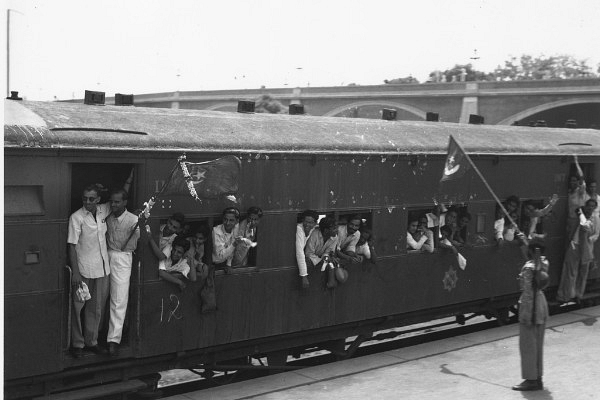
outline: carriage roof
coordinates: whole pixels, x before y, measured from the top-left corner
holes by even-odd
[[[552,155],[563,154],[600,155],[600,132],[587,129],[536,128],[492,125],[473,125],[433,122],[397,121],[295,115],[255,114],[194,110],[113,106],[95,106],[78,103],[17,101],[5,99],[5,148],[28,147],[46,148],[192,152],[202,151],[231,153],[248,152],[315,154],[350,154],[365,153],[380,154],[445,153],[450,134],[471,154],[505,155],[510,154],[533,155]],[[558,146],[565,143],[586,143],[590,146]]]

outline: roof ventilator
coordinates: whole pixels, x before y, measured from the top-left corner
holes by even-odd
[[[393,109],[384,108],[383,110],[382,108],[382,119],[391,121],[396,120],[397,116],[397,110]]]
[[[134,95],[132,94],[126,94],[116,93],[115,96],[115,105],[122,106],[133,106],[134,104]]]
[[[95,91],[85,90],[84,104],[93,105],[104,105],[105,103],[105,92]]]
[[[9,97],[7,97],[7,99],[14,100],[23,100],[22,98],[18,96],[18,91],[11,91],[11,96]]]
[[[255,103],[254,101],[250,101],[240,100],[242,101],[238,101],[238,103],[237,112],[242,113],[254,113],[255,107]]]

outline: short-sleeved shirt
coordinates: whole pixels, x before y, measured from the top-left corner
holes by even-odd
[[[90,212],[83,207],[72,214],[69,219],[68,238],[67,243],[76,245],[75,246],[79,271],[84,278],[93,279],[101,278],[110,274],[110,270],[106,237],[107,227],[106,220],[110,212],[110,208],[108,204],[97,204],[96,217]]]
[[[173,264],[171,258],[172,247],[169,243],[162,252],[166,255],[166,259],[159,261],[159,270],[163,270],[169,272],[178,272],[187,278],[190,271],[190,268],[185,257],[183,257],[175,264]]]
[[[140,234],[138,224],[138,220],[136,216],[128,211],[126,209],[118,218],[111,214],[107,219],[107,238],[108,248],[116,251],[131,252],[135,251]]]

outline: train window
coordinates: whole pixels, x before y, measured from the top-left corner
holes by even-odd
[[[45,215],[45,210],[43,196],[43,186],[39,185],[30,185],[28,186],[5,186],[4,195],[4,212],[6,216],[15,215]]]
[[[436,246],[435,240],[438,217],[433,213],[431,209],[413,209],[408,212],[406,239],[406,243],[405,248],[408,253],[417,253],[421,252],[432,253]]]
[[[544,216],[550,213],[551,209],[549,208],[545,208],[544,199],[531,199],[529,200],[523,201],[522,205],[521,216],[519,223],[520,229],[530,238],[538,237],[539,238],[543,237],[544,232],[543,225]]]
[[[433,209],[414,209],[409,211],[408,215],[406,239],[406,248],[409,253],[431,252],[440,247],[439,244],[442,236],[440,228],[445,225],[449,225],[453,227],[453,234],[451,240],[464,245],[472,239],[469,233],[469,228],[472,218],[466,205],[461,206],[437,207]],[[427,237],[433,234],[433,246]],[[484,225],[485,219],[478,219],[478,223]]]
[[[236,246],[236,248],[232,262],[233,269],[229,272],[241,272],[246,271],[250,268],[256,267],[257,263],[259,237],[260,237],[260,222],[254,226],[248,222],[252,217],[246,214],[241,214],[238,226],[239,232],[237,234],[245,239],[242,246]],[[223,223],[221,216],[214,218],[210,218],[207,225],[210,227],[211,241],[212,242],[212,233],[215,228]],[[258,220],[262,219],[262,210],[258,209],[260,212],[260,216]],[[211,242],[211,257],[212,255],[212,244]],[[216,260],[212,260],[213,264]]]

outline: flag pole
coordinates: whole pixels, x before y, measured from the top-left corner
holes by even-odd
[[[500,207],[505,216],[506,216],[513,226],[515,226],[517,232],[521,232],[516,224],[512,219],[502,203],[489,184],[482,174],[471,159],[470,157],[452,135],[450,135],[451,140],[453,141],[464,155],[473,169],[482,181],[494,199]]]

